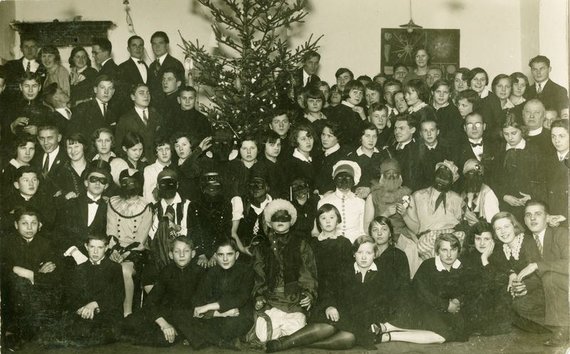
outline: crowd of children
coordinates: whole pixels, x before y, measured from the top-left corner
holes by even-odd
[[[186,84],[183,64],[168,54],[168,35],[158,31],[150,38],[155,59],[149,67],[143,60],[144,40],[137,35],[128,39],[129,60],[116,66],[108,39],[94,41],[91,51],[98,70],[93,67],[84,47],[72,50],[70,74],[62,64],[57,47],[40,47],[35,38],[22,38],[23,57],[0,68],[1,163],[1,243],[2,345],[15,351],[30,340],[49,347],[95,345],[123,341],[139,345],[168,346],[181,342],[196,349],[212,346],[230,349],[254,348],[274,352],[296,347],[347,349],[356,345],[369,349],[384,342],[438,343],[467,340],[471,336],[509,333],[514,325],[526,331],[551,333],[546,345],[557,346],[568,343],[568,92],[549,79],[550,60],[540,55],[529,60],[533,83],[522,73],[500,74],[491,83],[484,68],[460,69],[451,74],[431,65],[427,49],[415,50],[416,67],[396,66],[393,75],[355,76],[349,68],[338,69],[333,87],[316,75],[321,55],[308,50],[299,69],[279,76],[285,88],[280,104],[255,131],[239,136],[226,127],[214,127],[196,105],[198,90]]]

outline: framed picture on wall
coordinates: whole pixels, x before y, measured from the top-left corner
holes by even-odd
[[[406,29],[398,28],[383,28],[381,31],[381,72],[389,75],[393,74],[395,66],[401,64],[405,65],[410,69],[415,68],[415,63],[413,55],[415,50],[421,47],[425,47],[431,55],[431,65],[437,65],[441,67],[445,77],[450,78],[459,67],[460,51],[460,29],[415,29],[410,32]]]

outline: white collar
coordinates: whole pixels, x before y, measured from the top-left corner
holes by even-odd
[[[266,199],[261,203],[259,207],[255,206],[256,205],[251,204],[252,209],[254,210],[257,215],[260,215],[268,204],[272,201],[272,197],[268,194],[266,195]]]
[[[378,270],[377,266],[375,262],[372,262],[371,266],[370,267],[367,271],[378,271]],[[361,273],[361,271],[358,266],[356,262],[355,261],[353,267],[354,265],[355,274]]]
[[[362,148],[362,146],[361,146],[356,150],[356,154],[359,156],[363,155],[364,154],[369,157],[370,157],[375,153],[379,153],[379,150],[375,147],[374,146],[372,154],[368,155]]]
[[[144,60],[135,58],[134,57],[130,57],[131,60],[137,65],[139,65],[139,62],[141,62],[140,65],[144,65],[145,61],[144,63]]]
[[[536,136],[542,133],[543,129],[542,125],[541,127],[538,128],[533,130],[529,130],[528,135],[529,136]]]
[[[158,60],[161,65],[162,65],[165,59],[168,54],[169,53],[166,53],[161,56],[155,59],[155,61]]]
[[[438,144],[437,140],[434,146],[430,146],[424,143],[424,144],[428,150],[431,150],[437,148]]]
[[[435,261],[436,269],[440,272],[446,270],[447,270],[443,264],[438,254],[435,257]],[[452,265],[451,264],[451,268],[456,269],[458,269],[461,265],[461,263],[459,259],[456,259]]]
[[[446,102],[446,103],[436,108],[435,105],[433,106],[436,110],[449,106],[449,101]]]
[[[480,94],[480,98],[485,98],[490,94],[490,90],[486,87],[484,87],[484,88]]]
[[[53,151],[49,153],[44,153],[47,154],[51,157],[49,158],[54,158],[59,152],[60,146],[58,145]],[[51,160],[52,162],[55,160]],[[51,162],[50,163],[51,165]]]
[[[418,111],[428,105],[424,102],[420,102],[414,107],[409,107],[408,110],[409,113],[413,113]]]
[[[397,143],[397,146],[401,144],[401,149],[404,149],[407,145],[413,141],[413,137],[412,139],[406,142]]]
[[[317,237],[318,241],[323,241],[328,239],[332,239],[333,240],[343,235],[339,235],[335,233],[335,235],[331,237],[325,237],[323,233],[324,232],[320,232],[318,236]]]
[[[103,67],[108,61],[112,59],[110,56],[109,58],[108,58],[101,63],[101,67]]]
[[[545,233],[546,232],[546,228],[540,232],[536,234],[533,234],[533,236],[535,235],[539,236],[539,237],[541,241],[542,242],[543,242]]]
[[[507,98],[506,102],[502,108],[505,109],[510,109],[515,107],[515,105],[511,102],[509,98]]]
[[[349,102],[345,100],[344,100],[340,103],[351,108],[353,108],[356,106],[354,105]]]
[[[521,139],[521,141],[515,146],[511,146],[507,143],[506,147],[506,151],[510,150],[511,149],[525,149],[526,145],[526,143],[525,139]]]
[[[165,199],[161,199],[161,205],[163,210],[167,210],[165,209],[170,205],[174,205],[179,203],[182,201],[180,196],[178,192],[177,192],[171,204],[168,204],[166,200]]]
[[[87,197],[94,201],[98,201],[101,197],[101,195],[100,195],[97,197],[93,196],[88,190],[86,193]]]
[[[101,159],[100,155],[97,153],[92,159],[92,161],[98,160]],[[111,151],[109,156],[114,158],[115,156],[116,158],[116,154],[112,151]]]
[[[481,144],[483,143],[483,139],[482,138],[476,139],[472,139],[470,138],[468,139],[470,143],[477,144]]]
[[[339,150],[340,149],[340,145],[338,143],[334,145],[334,146],[327,149],[324,152],[325,157],[330,155]]]
[[[542,89],[542,91],[549,80],[549,79],[548,77],[545,81],[538,83],[540,82],[535,82],[535,87],[538,86],[539,83],[540,85]]]
[[[561,154],[561,153],[557,151],[558,160],[563,160],[567,158],[569,150],[566,150],[566,151]]]
[[[148,107],[144,108],[140,108],[135,105],[134,108],[137,113],[142,120],[143,115],[143,111],[147,110],[147,119],[149,119],[149,112]]]
[[[25,164],[21,163],[14,158],[10,160],[9,163],[10,164],[16,168],[19,168],[23,166],[27,166],[30,164]]]
[[[295,148],[295,149],[292,156],[302,161],[310,163],[312,162],[312,158],[311,157],[307,157],[298,150],[298,148]]]

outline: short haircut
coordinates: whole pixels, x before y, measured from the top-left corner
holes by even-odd
[[[350,91],[355,90],[359,90],[363,92],[364,94],[365,88],[365,87],[360,81],[356,80],[350,80],[345,86],[345,88],[343,92],[342,99],[346,100],[349,97]]]
[[[428,71],[431,70],[436,70],[440,72],[441,76],[443,76],[443,71],[441,67],[436,65],[431,65],[428,67]]]
[[[529,63],[529,67],[532,67],[533,64],[538,63],[545,63],[549,68],[550,66],[550,61],[548,57],[542,55],[538,55],[530,59]]]
[[[458,253],[462,252],[461,251],[461,244],[459,240],[456,236],[451,233],[443,233],[445,234],[441,234],[436,238],[434,246],[435,255],[439,255],[438,254],[443,242],[446,241],[450,243],[451,249],[457,249]]]
[[[439,125],[436,117],[434,116],[430,116],[428,115],[421,119],[421,120],[418,125],[421,131],[422,124],[427,123],[434,123],[436,127],[436,129],[439,129]]]
[[[385,111],[387,115],[388,113],[388,107],[381,103],[378,102],[371,104],[369,108],[368,107],[368,112],[367,112],[369,116],[372,115],[373,112],[380,111]]]
[[[372,130],[376,132],[377,132],[377,130],[376,126],[372,123],[364,121],[364,122],[361,123],[359,131],[360,137],[361,137],[364,135],[367,130]]]
[[[527,136],[529,130],[527,126],[518,118],[514,112],[510,111],[505,115],[505,118],[501,126],[502,129],[511,127],[517,129],[521,131],[523,137]]]
[[[467,124],[467,119],[473,116],[477,116],[480,117],[482,122],[485,123],[485,119],[483,115],[478,111],[475,110],[467,114],[464,119],[464,125]]]
[[[20,47],[22,47],[24,42],[34,41],[37,45],[39,42],[36,36],[29,34],[24,34],[20,36]]]
[[[86,239],[85,244],[89,244],[91,240],[96,241],[101,241],[106,245],[108,245],[110,241],[110,239],[108,236],[103,233],[89,233],[86,237]]]
[[[111,76],[104,74],[100,75],[98,75],[95,79],[93,85],[93,87],[97,87],[102,81],[111,82],[114,86],[115,82],[115,81]]]
[[[489,80],[487,72],[482,68],[478,67],[474,67],[476,68],[471,69],[467,75],[467,77],[465,78],[469,87],[471,86],[471,82],[474,77],[478,74],[483,73],[485,77],[486,84],[489,84]]]
[[[101,50],[110,54],[112,50],[112,43],[106,38],[95,38],[92,43],[92,46],[96,46],[95,45],[99,46]]]
[[[319,232],[323,231],[322,230],[319,220],[320,215],[331,211],[335,211],[334,212],[337,218],[337,224],[339,224],[342,222],[342,218],[339,211],[334,205],[327,203],[325,203],[317,209],[316,218],[316,225]]]
[[[177,241],[185,244],[188,245],[191,250],[194,250],[194,244],[193,240],[189,237],[185,236],[179,236],[177,237],[171,241],[169,249],[171,253],[172,252]]]
[[[330,84],[329,86],[328,82],[324,81],[320,81],[317,86],[320,88],[320,87],[325,86],[329,88],[330,91]]]
[[[382,97],[383,91],[383,86],[380,84],[374,81],[373,81],[366,85],[366,90],[370,90],[375,91]]]
[[[382,216],[376,216],[370,223],[368,229],[368,235],[370,235],[371,237],[373,227],[375,223],[381,225],[385,225],[389,228],[390,234],[390,242],[393,243],[394,241],[394,236],[395,236],[393,227],[392,223],[388,217]]]
[[[88,54],[84,47],[78,46],[77,46],[72,49],[68,62],[71,68],[75,67],[75,64],[73,59],[76,54],[82,51],[85,52],[86,56],[86,65],[87,67],[91,67],[91,63],[92,64]]]
[[[514,228],[515,234],[516,235],[523,233],[524,233],[525,229],[524,228],[512,213],[504,211],[502,211],[494,215],[491,221],[491,225],[495,226],[494,225],[496,221],[502,219],[509,219]],[[493,226],[493,233],[496,238],[496,234]]]
[[[347,73],[348,73],[352,80],[354,79],[354,75],[352,71],[350,69],[346,68],[339,68],[335,73],[335,78],[337,78],[341,76],[342,74]]]
[[[43,86],[42,95],[42,99],[43,101],[51,106],[55,105],[54,104],[53,98],[56,93],[59,86],[57,83],[53,82],[44,87]]]
[[[36,136],[27,133],[23,133],[16,136],[15,140],[13,144],[13,157],[16,157],[18,148],[23,147],[25,147],[28,143],[32,143],[35,147],[37,140]]]
[[[137,35],[132,35],[134,36],[129,37],[127,44],[129,46],[130,46],[132,41],[139,39],[143,41],[144,44],[144,42],[143,38]]]
[[[56,46],[51,45],[47,45],[47,46],[42,47],[39,54],[40,57],[40,59],[42,54],[51,54],[55,56],[55,59],[58,64],[61,63],[61,57],[59,51]]]
[[[415,58],[419,52],[419,51],[423,51],[427,54],[428,58],[427,63],[429,66],[431,63],[431,57],[432,59],[431,53],[426,49],[428,48],[424,47],[420,46],[421,47],[416,48],[416,50],[414,50],[412,57],[414,60],[414,64],[415,62]]]
[[[359,76],[358,76],[356,80],[361,81],[367,81],[368,83],[372,82],[372,79],[367,75],[361,75]]]
[[[25,165],[27,166],[22,166],[17,169],[15,173],[13,178],[13,182],[18,182],[18,181],[24,174],[29,173],[34,173],[38,178],[39,174],[39,173],[35,167],[29,166]]]
[[[258,135],[258,145],[262,147],[267,143],[273,144],[280,140],[280,136],[274,131],[270,129],[263,129]]]
[[[429,103],[431,94],[430,89],[426,82],[424,80],[418,79],[412,79],[407,82],[404,86],[404,91],[406,91],[410,89],[415,90],[418,95],[419,99],[425,103]]]
[[[326,102],[325,96],[321,90],[315,87],[311,87],[306,93],[304,96],[304,103],[306,108],[307,104],[309,98],[314,99],[320,99],[324,105],[325,101]]]
[[[130,91],[130,95],[135,95],[138,88],[143,87],[149,88],[148,84],[141,82],[139,82],[132,85],[131,86]]]
[[[163,136],[159,136],[159,137],[155,139],[154,144],[154,151],[156,155],[158,152],[158,148],[162,146],[167,145],[172,148],[172,145],[170,139],[167,139],[169,138]]]
[[[55,132],[56,134],[60,134],[60,131],[58,127],[54,125],[40,125],[37,130],[38,137],[40,133],[42,131],[44,131],[49,130]]]
[[[41,213],[35,208],[31,206],[18,206],[14,211],[14,219],[17,223],[23,216],[34,216],[37,218],[38,222],[41,222]]]
[[[476,235],[480,235],[485,232],[489,232],[492,236],[494,240],[495,239],[495,235],[494,235],[492,226],[485,220],[479,220],[479,221],[470,227],[466,235],[466,239],[465,243],[470,247],[474,247],[474,239]]]
[[[453,87],[450,82],[444,79],[437,79],[433,84],[431,88],[431,91],[434,92],[441,86],[447,86],[450,90],[451,92],[452,87]]]
[[[552,131],[555,128],[562,128],[566,130],[568,133],[569,129],[569,121],[566,119],[557,119],[552,122],[550,130]]]
[[[251,141],[255,143],[256,147],[258,147],[258,140],[254,137],[256,136],[249,134],[245,134],[247,135],[242,136],[239,141],[237,145],[238,149],[240,149],[242,145],[245,141]]]
[[[26,81],[36,81],[41,87],[43,82],[42,78],[39,73],[35,72],[25,72],[19,79],[19,84],[23,84]]]
[[[269,113],[268,118],[268,122],[271,123],[274,118],[280,116],[284,115],[287,116],[288,119],[291,120],[291,113],[289,109],[285,107],[280,107],[278,106]]]
[[[380,73],[376,75],[372,78],[372,81],[377,83],[376,80],[380,78],[384,78],[382,79],[388,80],[388,76],[387,75],[383,73]]]
[[[91,136],[91,140],[94,148],[95,146],[96,141],[102,133],[106,133],[110,135],[111,139],[111,147],[113,147],[115,143],[115,137],[113,133],[109,128],[103,127],[94,131],[92,135]]]
[[[169,44],[169,38],[167,34],[163,31],[157,31],[153,33],[151,37],[151,41],[156,38],[163,38],[165,42],[165,43]]]
[[[178,95],[180,96],[183,92],[191,92],[195,94],[196,96],[197,92],[197,91],[194,87],[187,85],[183,86],[181,86],[178,91]]]
[[[294,127],[291,134],[289,135],[289,139],[290,145],[294,148],[298,147],[298,144],[297,139],[299,134],[303,131],[307,132],[307,136],[310,137],[315,138],[315,133],[313,129],[309,125],[303,124],[301,124]]]
[[[239,252],[239,249],[235,240],[231,238],[227,237],[223,237],[220,241],[217,242],[215,246],[216,252],[217,254],[217,250],[221,247],[228,246],[232,248],[235,252]]]
[[[415,118],[411,115],[407,113],[403,113],[405,114],[398,115],[394,123],[394,126],[396,122],[407,122],[408,126],[411,128],[416,128],[417,130],[417,123]]]
[[[187,132],[183,131],[179,131],[175,133],[170,137],[171,145],[171,147],[174,148],[177,141],[182,138],[186,138],[190,144],[191,147],[197,146],[198,144],[197,138],[193,135]]]
[[[399,68],[403,68],[407,71],[405,72],[409,72],[409,68],[404,64],[403,64],[399,63],[401,64],[396,64],[394,67],[394,74]],[[383,74],[378,74],[381,75]]]
[[[77,133],[68,134],[65,138],[65,145],[70,144],[78,143],[82,145],[84,149],[85,154],[87,155],[87,148],[89,147],[87,139],[85,138],[83,134],[75,132]]]
[[[369,243],[373,244],[373,252],[376,254],[378,250],[378,246],[373,238],[367,235],[362,235],[358,237],[357,237],[353,243],[352,246],[352,253],[355,254],[358,250],[362,244]]]
[[[339,122],[333,121],[326,119],[328,120],[325,120],[322,126],[323,130],[328,127],[332,134],[336,137],[339,142],[341,142],[343,138],[343,133],[344,131],[341,126]]]
[[[480,100],[480,97],[477,92],[471,89],[466,89],[466,90],[459,92],[456,98],[457,102],[458,101],[462,99],[466,99],[469,103],[474,104]]]
[[[505,74],[499,74],[492,80],[491,87],[493,92],[495,93],[496,90],[495,89],[496,85],[498,85],[499,81],[503,79],[507,79],[511,84],[512,86],[512,81],[510,76]]]
[[[166,73],[172,73],[177,81],[178,81],[182,82],[183,80],[181,77],[180,71],[176,69],[173,67],[167,67],[162,71],[162,75],[161,78],[163,78]]]
[[[531,206],[542,206],[546,214],[550,214],[550,209],[548,204],[544,201],[543,200],[531,199],[532,200],[528,200],[525,204],[525,209]]]
[[[136,145],[140,143],[144,146],[144,142],[143,137],[139,134],[135,132],[131,131],[127,131],[122,141],[121,147],[128,149],[129,149]]]
[[[321,56],[318,52],[317,52],[313,50],[310,50],[303,54],[303,62],[305,62],[309,60],[314,57],[317,57],[319,60],[320,62]]]
[[[522,80],[526,83],[525,84],[527,88],[530,84],[527,76],[521,72],[515,72],[510,75],[511,80],[513,84],[518,82],[519,79],[524,79]]]

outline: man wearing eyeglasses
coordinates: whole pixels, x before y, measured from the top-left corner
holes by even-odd
[[[84,245],[86,241],[85,237],[90,234],[106,234],[107,212],[107,204],[102,195],[109,185],[112,180],[110,173],[110,165],[106,162],[102,160],[94,160],[86,170],[83,176],[86,193],[67,201],[62,213],[60,213],[60,219],[57,224],[59,229],[56,235],[58,235],[57,246],[58,253],[64,257],[65,261],[65,266],[71,268],[86,261],[87,255]]]
[[[467,138],[461,146],[457,150],[458,154],[455,162],[456,162],[458,166],[464,166],[465,162],[470,159],[476,159],[488,171],[494,170],[491,166],[493,163],[497,149],[497,148],[490,138],[485,134],[486,126],[483,116],[477,112],[471,112],[465,117],[464,128]],[[490,176],[485,175],[484,182],[489,185]]]

